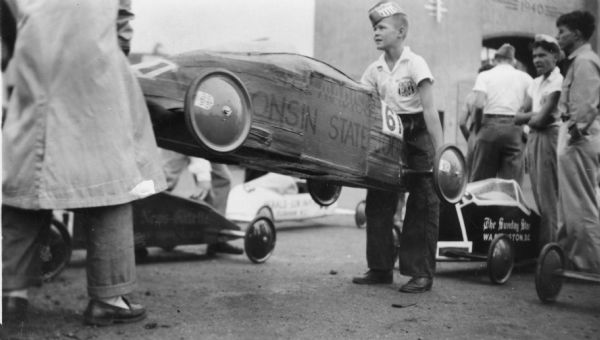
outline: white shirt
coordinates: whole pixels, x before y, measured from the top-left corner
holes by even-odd
[[[557,92],[561,92],[563,78],[558,67],[555,67],[546,79],[543,75],[533,80],[527,92],[532,99],[532,112],[540,113],[544,103],[548,100],[548,96],[552,93]],[[558,107],[555,107],[552,115],[557,125],[559,122],[559,116]]]
[[[514,115],[523,104],[528,89],[533,79],[525,72],[516,69],[511,65],[502,63],[489,70],[478,74],[473,90],[483,92],[488,96],[483,110],[485,114],[491,114]]]
[[[433,82],[434,79],[426,62],[422,57],[412,52],[408,46],[405,46],[401,55],[391,71],[385,61],[384,53],[377,60],[367,67],[360,81],[372,90],[376,91],[382,100],[397,114],[409,114],[423,112],[423,108],[418,91],[418,84],[427,78]]]

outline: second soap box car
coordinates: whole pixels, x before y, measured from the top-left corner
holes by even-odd
[[[226,217],[232,221],[249,222],[260,216],[265,216],[276,222],[307,219],[342,213],[353,214],[353,211],[338,208],[335,202],[328,206],[322,206],[314,202],[307,189],[305,180],[275,173],[269,173],[251,181],[235,186],[229,194]]]

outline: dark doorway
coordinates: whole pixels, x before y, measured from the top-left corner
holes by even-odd
[[[499,36],[483,39],[483,45],[484,49],[497,50],[503,43],[508,43],[515,47],[515,58],[524,65],[525,71],[533,77],[536,77],[536,72],[533,64],[530,47],[533,40],[533,36]],[[491,58],[493,58],[493,54],[492,52]]]

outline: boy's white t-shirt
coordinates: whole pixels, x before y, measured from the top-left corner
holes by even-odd
[[[412,52],[408,46],[405,46],[401,55],[391,71],[385,61],[384,53],[377,60],[367,67],[360,81],[372,90],[376,91],[382,99],[392,111],[398,114],[410,114],[423,112],[423,108],[418,90],[418,84],[425,79],[434,80],[433,76],[425,60],[420,56]]]

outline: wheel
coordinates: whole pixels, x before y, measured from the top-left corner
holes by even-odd
[[[356,205],[355,212],[355,221],[357,228],[361,229],[366,227],[366,202],[367,201],[363,200]]]
[[[465,158],[457,147],[453,145],[443,145],[436,153],[434,160],[433,174],[434,187],[438,195],[441,200],[451,204],[455,204],[461,200],[465,192],[468,180],[468,177]]]
[[[242,81],[233,73],[223,69],[209,69],[197,77],[192,83],[186,92],[184,109],[187,126],[198,144],[210,152],[217,154],[226,154],[234,151],[242,145],[249,134],[252,121],[251,99]]]
[[[268,206],[262,206],[257,212],[255,217],[257,218],[260,217],[265,217],[272,221],[274,221],[274,215],[271,208]]]
[[[262,216],[255,219],[250,223],[246,230],[244,241],[244,249],[247,256],[253,263],[264,263],[271,255],[274,249],[276,241],[276,233],[274,223],[269,218]]]
[[[325,181],[314,179],[309,178],[306,182],[308,191],[313,201],[322,206],[329,206],[336,202],[340,196],[342,188],[340,185],[332,183]]]
[[[401,231],[399,227],[394,225],[393,230],[393,234],[394,254],[394,263],[396,263],[396,261],[399,261],[400,243]]]
[[[55,219],[52,219],[49,229],[47,243],[43,245],[40,252],[40,256],[42,261],[42,279],[45,281],[49,281],[58,275],[67,265],[70,260],[72,252],[71,239],[70,235],[65,225],[61,222]]]
[[[535,275],[535,281],[536,291],[539,298],[543,303],[550,303],[555,301],[562,287],[564,278],[556,273],[565,269],[565,263],[564,254],[560,246],[554,243],[550,243],[545,245],[539,255],[536,266]]]
[[[489,277],[492,282],[496,284],[504,284],[509,278],[514,267],[514,251],[512,243],[506,235],[496,235],[489,246],[487,260],[487,268]]]

